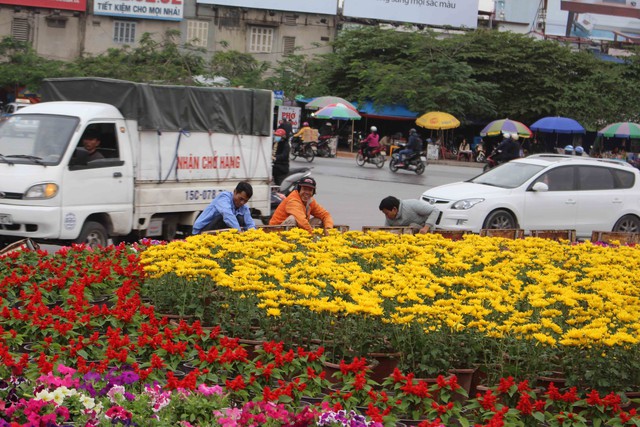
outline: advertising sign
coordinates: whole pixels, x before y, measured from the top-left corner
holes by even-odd
[[[291,124],[294,131],[297,131],[300,126],[301,112],[301,107],[283,106],[279,106],[278,111],[278,123],[285,117]]]
[[[343,13],[344,17],[366,18],[387,21],[394,21],[437,26],[447,26],[471,28],[477,28],[479,0],[344,0]]]
[[[66,10],[79,11],[86,11],[86,0],[1,0],[0,4],[5,4],[21,6]]]
[[[333,15],[337,14],[338,0],[197,0],[197,4],[203,4],[229,6],[242,7],[261,9],[284,11],[323,14]]]
[[[628,41],[639,37],[640,31],[640,0],[548,0],[545,27],[545,33],[549,35],[586,37],[596,40],[609,40]]]
[[[145,19],[167,20],[180,21],[183,19],[183,0],[94,0],[94,14],[99,15]]]

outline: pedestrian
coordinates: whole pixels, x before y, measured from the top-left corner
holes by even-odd
[[[252,185],[244,181],[240,181],[233,192],[228,191],[224,191],[217,195],[198,217],[195,222],[192,229],[192,234],[199,234],[204,231],[216,230],[230,228],[234,228],[240,231],[256,228],[249,209],[246,204],[253,195]]]
[[[289,157],[290,147],[286,132],[284,129],[280,128],[274,132],[272,150],[272,174],[275,185],[280,185],[285,177],[289,174]]]
[[[286,138],[289,139],[293,134],[293,130],[291,122],[287,119],[283,118],[280,123],[278,129],[281,129],[285,130],[286,134]]]
[[[434,227],[440,213],[436,207],[421,200],[413,199],[400,200],[393,196],[387,196],[380,202],[379,209],[386,216],[385,223],[386,226],[409,226],[418,229],[421,234],[427,233]]]
[[[298,182],[296,189],[289,194],[278,206],[271,219],[268,225],[277,225],[294,226],[302,228],[310,232],[316,227],[323,227],[326,235],[329,229],[333,228],[334,223],[330,213],[323,208],[318,202],[312,199],[316,192],[317,183],[312,177],[305,177]]]

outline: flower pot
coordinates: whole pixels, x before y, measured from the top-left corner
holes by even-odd
[[[340,372],[340,366],[341,365],[330,362],[325,361],[324,363],[323,361],[323,371],[325,374],[325,379],[331,383],[333,384],[337,384],[341,382],[341,380],[333,376],[335,373]]]
[[[474,377],[477,371],[477,368],[453,368],[448,371],[451,375],[456,375],[458,383],[466,392],[469,397],[475,396],[474,381]],[[457,393],[453,394],[453,399],[462,403],[466,402],[468,398],[461,394]]]
[[[368,353],[367,358],[376,362],[371,366],[370,378],[380,384],[388,377],[392,374],[399,363],[402,353]]]
[[[264,341],[245,339],[239,338],[238,341],[245,349],[247,352],[247,360],[251,360],[255,359],[258,355],[258,351],[264,343]]]

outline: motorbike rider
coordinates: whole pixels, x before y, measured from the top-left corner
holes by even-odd
[[[275,184],[279,185],[289,172],[289,156],[290,148],[286,130],[279,127],[274,133],[272,151],[272,174]]]
[[[279,205],[270,220],[269,225],[281,225],[296,226],[313,233],[313,227],[323,227],[326,235],[328,229],[333,228],[333,220],[329,212],[312,198],[315,194],[317,185],[315,180],[311,177],[305,177],[298,182],[296,189],[289,194]]]
[[[499,163],[504,163],[514,159],[519,158],[520,154],[520,146],[517,141],[518,137],[517,133],[513,135],[507,132],[503,134],[503,140],[496,148],[496,155],[495,160]]]
[[[369,135],[362,141],[363,149],[363,154],[366,160],[367,160],[371,157],[371,153],[376,149],[380,147],[379,139],[380,137],[377,131],[377,126],[371,126]]]
[[[405,159],[409,159],[418,153],[422,152],[422,142],[415,128],[411,128],[409,132],[409,136],[407,145],[405,149],[399,151],[399,159],[401,163],[398,164],[398,167],[404,167],[404,163]]]
[[[316,142],[317,137],[316,136],[316,131],[310,127],[308,122],[304,122],[301,129],[294,135],[294,139],[296,137],[301,137],[303,143],[309,143]]]

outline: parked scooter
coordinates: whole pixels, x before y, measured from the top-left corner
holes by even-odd
[[[369,150],[369,156],[365,158],[364,151],[367,147],[367,143],[360,142],[359,150],[356,156],[356,162],[359,166],[363,167],[366,163],[370,163],[375,165],[376,167],[381,168],[383,167],[386,161],[384,150],[384,146],[380,146],[374,149]]]
[[[399,150],[396,150],[392,155],[389,166],[391,171],[395,173],[400,169],[414,171],[417,175],[421,175],[426,170],[426,164],[422,160],[422,153],[416,153],[411,157],[401,162],[400,159]]]
[[[291,147],[289,156],[291,160],[295,160],[299,156],[305,158],[308,162],[312,162],[314,160],[315,154],[312,143],[304,143],[300,137],[293,137],[290,143]]]
[[[334,157],[331,152],[330,141],[333,136],[329,135],[319,137],[317,142],[311,143],[314,150],[316,156],[323,157]]]
[[[298,168],[296,169],[290,169],[289,173],[283,180],[279,186],[275,185],[271,187],[270,208],[270,213],[269,217],[263,216],[260,218],[264,225],[268,224],[271,217],[279,205],[295,188],[299,180],[311,175],[311,168]]]

